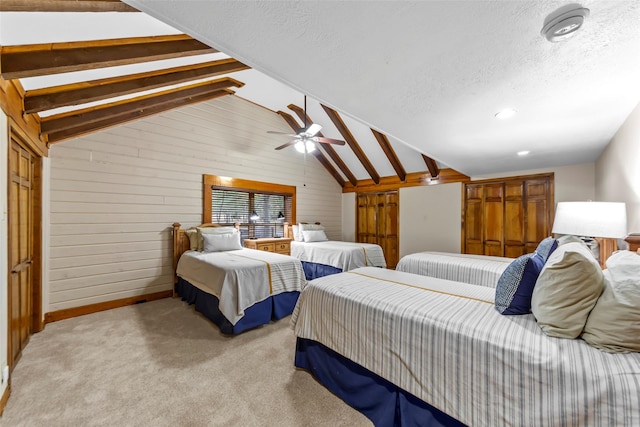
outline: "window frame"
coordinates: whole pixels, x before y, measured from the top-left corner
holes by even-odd
[[[294,186],[242,179],[220,176],[203,174],[203,223],[211,223],[212,219],[212,187],[221,188],[231,190],[280,195],[291,198],[291,223],[296,223],[296,187]]]

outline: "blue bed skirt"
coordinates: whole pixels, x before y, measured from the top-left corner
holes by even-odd
[[[306,280],[312,280],[316,278],[334,274],[341,273],[342,269],[335,267],[327,265],[305,261],[301,261]]]
[[[205,292],[194,286],[182,278],[178,278],[178,282],[176,285],[176,293],[187,303],[195,305],[195,310],[201,313],[219,327],[222,333],[231,335],[240,333],[249,329],[268,323],[273,320],[277,320],[292,313],[299,296],[299,292],[287,292],[272,296],[244,310],[246,315],[234,325],[229,322],[220,311],[218,307],[219,303],[219,299],[215,296]]]
[[[321,344],[315,341],[297,337],[295,359],[295,366],[307,370],[322,384],[352,407],[362,413],[373,422],[375,426],[383,427],[400,426],[449,426],[462,427],[464,424],[396,386],[390,382]]]

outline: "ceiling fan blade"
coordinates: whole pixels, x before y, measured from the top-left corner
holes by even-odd
[[[275,150],[280,150],[287,147],[292,145],[298,142],[299,140],[300,139],[295,139],[275,148]]]
[[[285,135],[293,137],[297,136],[297,134],[292,134],[283,132],[275,131],[268,131],[266,132],[272,134]]]
[[[321,137],[315,137],[314,139],[318,141],[316,142],[331,144],[341,145],[345,145],[345,141],[331,138]]]
[[[315,124],[312,124],[306,129],[304,133],[309,137],[312,137],[316,135],[322,128],[322,126],[314,123]]]

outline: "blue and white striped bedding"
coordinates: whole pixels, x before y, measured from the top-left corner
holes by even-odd
[[[319,342],[464,423],[473,426],[640,426],[640,353],[612,354],[595,349],[582,340],[550,338],[541,331],[532,315],[502,316],[493,307],[495,289],[377,268],[362,268],[310,281],[301,295],[291,318],[296,336]]]
[[[290,256],[269,252],[242,248],[244,249],[220,252],[208,252],[188,251],[182,254],[179,260],[176,271],[177,275],[203,291],[215,296],[220,300],[219,309],[228,321],[235,325],[244,315],[244,310],[256,303],[264,300],[270,296],[292,291],[301,291],[306,283],[305,277],[300,261]]]
[[[376,244],[338,241],[302,242],[296,241],[291,241],[291,256],[295,257],[302,261],[310,262],[332,266],[340,269],[343,271],[348,271],[359,267],[370,266],[386,268],[386,263],[382,247]]]
[[[395,270],[416,274],[495,288],[499,278],[507,267],[515,259],[502,257],[477,255],[439,252],[421,252],[403,256],[397,265]]]

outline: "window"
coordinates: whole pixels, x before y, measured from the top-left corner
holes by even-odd
[[[295,186],[291,186],[221,177],[209,175],[204,175],[204,212],[203,223],[211,222],[223,225],[232,225],[239,222],[242,238],[280,237],[284,236],[284,222],[295,222]],[[251,216],[255,213],[256,217]]]

